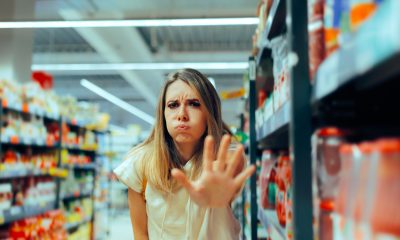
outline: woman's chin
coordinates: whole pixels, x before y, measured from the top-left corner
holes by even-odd
[[[174,139],[175,142],[179,144],[180,143],[190,143],[195,142],[195,140],[192,135],[188,134],[184,134],[185,133],[181,134],[178,134]]]

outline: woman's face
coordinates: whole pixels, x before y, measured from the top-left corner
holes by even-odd
[[[165,99],[165,106],[164,115],[166,122],[168,132],[176,144],[197,144],[204,133],[207,125],[206,111],[200,97],[195,90],[191,88],[188,84],[180,80],[178,80],[169,85],[166,92]]]

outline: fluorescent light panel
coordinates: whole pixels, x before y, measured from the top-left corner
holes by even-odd
[[[74,64],[36,64],[32,65],[31,69],[34,70],[50,71],[54,72],[59,71],[79,71],[120,70],[172,70],[186,68],[193,68],[201,70],[207,70],[230,69],[248,69],[248,62],[204,62],[200,63],[116,63]]]
[[[239,25],[257,25],[259,21],[258,18],[204,18],[200,19],[160,19],[138,20],[94,20],[72,21],[30,21],[8,22],[0,22],[0,28],[4,29],[33,28],[90,28],[113,27],[164,27],[187,26],[216,26]]]
[[[115,96],[111,94],[94,84],[85,79],[82,79],[80,83],[81,83],[81,85],[85,87],[91,91],[104,98],[114,104],[118,106],[136,116],[145,121],[151,125],[153,125],[154,124],[155,118],[151,116],[137,108],[126,102]]]

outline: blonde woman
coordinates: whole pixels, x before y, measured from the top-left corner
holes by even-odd
[[[228,129],[222,120],[220,99],[215,89],[207,78],[199,72],[193,69],[183,69],[169,75],[162,89],[157,110],[155,125],[149,137],[140,145],[132,149],[125,160],[113,171],[121,181],[128,186],[128,199],[131,219],[135,240],[143,240],[148,239],[155,240],[164,239],[168,240],[183,239],[211,239],[220,240],[240,238],[240,225],[234,217],[230,207],[230,203],[240,190],[244,182],[255,170],[253,165],[244,170],[245,160],[243,153],[243,146],[231,143]]]

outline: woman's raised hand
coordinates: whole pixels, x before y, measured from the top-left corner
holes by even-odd
[[[238,166],[243,159],[243,146],[239,145],[232,155],[227,152],[232,138],[228,135],[223,136],[216,158],[214,152],[214,140],[211,136],[207,136],[204,143],[203,162],[203,170],[199,178],[194,181],[190,181],[182,171],[178,169],[173,169],[171,173],[174,178],[189,192],[191,199],[199,205],[205,207],[224,207],[230,204],[234,196],[239,190],[243,184],[255,171],[255,166],[250,166],[242,170],[235,176]]]

